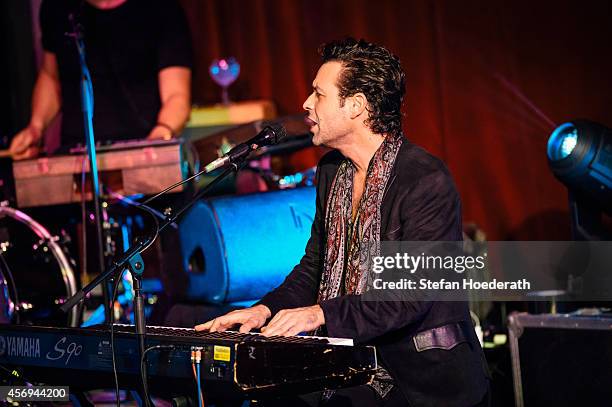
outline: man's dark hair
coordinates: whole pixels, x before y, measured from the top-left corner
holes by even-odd
[[[345,98],[361,92],[367,97],[369,118],[366,123],[375,134],[396,134],[401,132],[401,106],[405,91],[405,75],[401,67],[399,58],[383,47],[363,40],[358,41],[352,38],[323,44],[319,50],[324,62],[337,61],[342,63],[343,69],[340,74],[337,84],[342,104]]]

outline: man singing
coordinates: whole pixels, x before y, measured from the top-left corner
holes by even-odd
[[[401,127],[401,106],[405,90],[405,76],[398,59],[383,47],[363,41],[347,40],[325,44],[321,50],[323,62],[313,83],[313,92],[304,103],[315,144],[335,149],[322,158],[318,165],[316,213],[305,255],[283,283],[253,307],[232,312],[196,327],[200,330],[221,331],[237,325],[242,333],[259,328],[265,336],[280,335],[287,336],[317,330],[333,337],[353,338],[355,342],[376,345],[379,371],[370,385],[323,393],[313,402],[311,397],[302,397],[302,401],[310,405],[393,406],[469,406],[486,405],[488,386],[486,362],[471,324],[467,305],[462,302],[407,301],[362,301],[362,296],[368,269],[360,250],[379,241],[454,241],[462,239],[461,206],[452,178],[442,162],[404,138]]]

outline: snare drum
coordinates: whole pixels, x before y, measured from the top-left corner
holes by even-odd
[[[59,313],[58,306],[71,296],[76,293],[79,285],[75,276],[73,261],[69,259],[67,250],[57,237],[52,236],[46,228],[21,211],[7,207],[0,207],[0,322],[60,326],[78,326],[80,321],[79,306],[75,307],[66,315]]]

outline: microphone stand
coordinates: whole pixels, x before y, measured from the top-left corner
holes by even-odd
[[[144,307],[144,297],[141,291],[141,278],[145,268],[141,253],[152,244],[159,232],[175,222],[181,215],[198,201],[211,189],[230,174],[236,172],[244,163],[246,157],[250,151],[248,151],[231,161],[229,166],[211,182],[199,191],[175,213],[170,210],[165,212],[165,219],[158,227],[156,232],[145,239],[139,239],[125,252],[111,263],[111,266],[78,292],[66,301],[60,308],[63,312],[67,312],[78,303],[92,290],[98,285],[126,268],[132,275],[134,291],[134,312],[136,333],[138,337],[139,355],[140,359],[144,355],[146,339],[146,325]],[[149,404],[147,384],[146,363],[143,368],[142,386],[144,391],[145,404]],[[181,182],[181,184],[209,172],[205,169]],[[171,187],[157,194],[153,199],[173,188]]]
[[[263,139],[256,142],[244,143],[236,147],[226,155],[223,163],[218,166],[226,166],[223,172],[207,185],[200,190],[174,214],[170,207],[164,213],[165,217],[161,225],[156,222],[156,229],[154,233],[145,239],[139,239],[120,256],[113,260],[109,268],[99,275],[95,279],[60,306],[60,310],[65,313],[80,302],[88,293],[105,280],[126,269],[132,274],[134,293],[134,307],[135,327],[138,338],[138,345],[141,364],[142,388],[146,406],[150,404],[147,382],[146,363],[144,363],[146,336],[146,325],[144,307],[144,298],[142,291],[141,277],[144,271],[144,262],[141,255],[154,241],[161,231],[176,221],[181,215],[198,201],[211,189],[230,174],[238,171],[245,163],[251,152],[257,149],[263,145],[274,144],[284,137],[284,127],[273,129],[263,135]],[[175,188],[211,171],[211,166],[216,160],[201,171],[184,180],[171,185],[152,197],[143,202],[144,206]],[[113,331],[113,325],[110,325],[111,336]]]
[[[79,58],[81,74],[80,86],[81,102],[88,157],[92,182],[92,198],[94,205],[94,219],[96,227],[97,247],[100,275],[104,274],[105,266],[103,243],[102,219],[100,205],[100,190],[93,123],[93,106],[94,100],[93,91],[93,87],[85,56],[85,48],[83,37],[82,26],[78,23],[74,14],[70,14],[69,18],[74,32],[69,35],[74,38]],[[111,310],[110,301],[110,294],[108,285],[104,284],[102,288],[103,293],[105,316],[105,322],[110,323]],[[85,223],[82,227],[86,227]]]

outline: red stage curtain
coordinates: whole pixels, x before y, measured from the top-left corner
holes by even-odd
[[[288,0],[180,0],[186,11],[194,38],[195,58],[194,102],[211,103],[219,100],[219,89],[208,76],[207,69],[212,58],[233,55],[241,62],[242,74],[229,91],[233,100],[269,98],[275,101],[282,115],[300,111],[319,63],[317,48],[321,43],[349,35],[385,45],[400,57],[408,77],[404,127],[406,135],[446,161],[454,176],[463,200],[465,222],[475,222],[484,229],[490,239],[561,239],[569,237],[566,189],[551,176],[547,166],[545,150],[548,137],[555,125],[572,118],[589,118],[612,126],[612,23],[612,1],[453,1],[401,0],[397,1],[331,0],[292,1]],[[317,160],[314,152],[308,157],[309,165]]]

